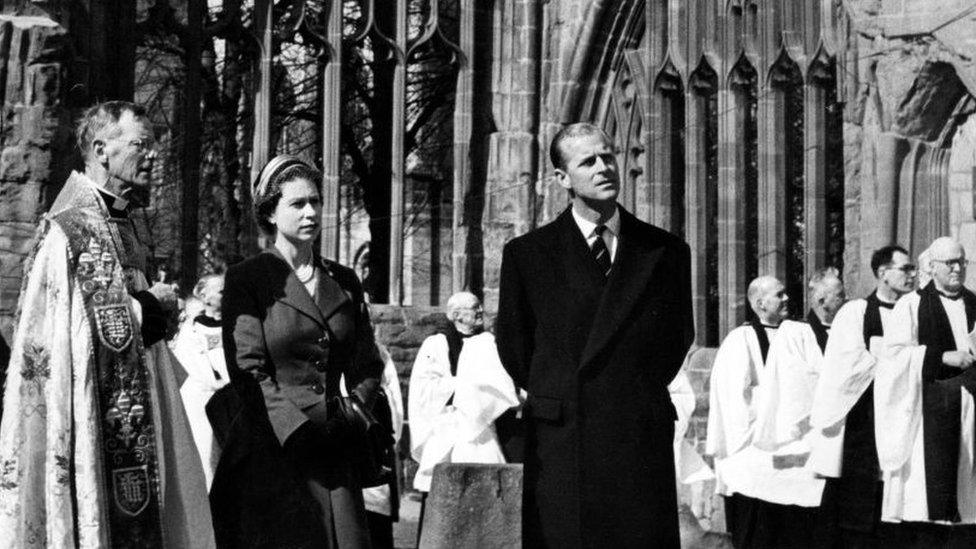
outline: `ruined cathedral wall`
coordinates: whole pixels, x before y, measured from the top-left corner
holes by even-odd
[[[67,174],[72,145],[70,130],[70,118],[63,101],[70,48],[65,29],[50,18],[38,15],[2,14],[0,19],[0,107],[3,116],[0,126],[0,334],[9,339],[23,275],[23,264],[33,245],[37,225]]]
[[[845,169],[848,189],[846,274],[855,288],[854,296],[867,291],[874,283],[867,264],[872,249],[893,242],[901,243],[917,256],[933,238],[946,234],[958,237],[972,255],[976,250],[976,219],[973,214],[974,168],[973,112],[976,71],[972,58],[976,51],[976,24],[971,3],[957,0],[924,1],[872,1],[846,1],[847,16],[844,22],[848,47],[844,69],[852,76],[845,95]],[[970,271],[968,285],[976,281]]]

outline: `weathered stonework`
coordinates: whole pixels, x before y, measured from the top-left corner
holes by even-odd
[[[3,120],[0,132],[0,264],[0,332],[7,338],[12,328],[9,323],[16,308],[22,279],[23,263],[31,249],[37,221],[47,208],[65,177],[72,147],[69,116],[62,103],[70,51],[65,29],[50,19],[36,16],[0,16],[0,79],[3,83],[0,104]]]

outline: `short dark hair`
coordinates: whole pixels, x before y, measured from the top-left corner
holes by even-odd
[[[273,174],[261,174],[258,178],[267,177],[267,182],[256,186],[255,193],[253,197],[255,217],[260,229],[268,236],[274,235],[276,228],[274,224],[269,221],[281,198],[283,184],[294,180],[303,179],[312,182],[321,196],[320,186],[322,179],[322,175],[318,170],[299,160],[294,159],[279,167]]]
[[[870,263],[871,269],[874,276],[877,277],[880,267],[888,265],[892,263],[895,253],[902,253],[909,257],[910,254],[906,249],[898,245],[889,245],[878,249],[873,252]]]
[[[605,139],[608,144],[612,145],[612,141],[608,135],[600,128],[593,124],[585,122],[578,122],[564,127],[559,130],[553,138],[550,144],[549,151],[550,159],[554,167],[561,170],[565,170],[566,166],[566,160],[563,154],[562,146],[563,142],[569,139],[578,137],[594,135],[599,135]]]
[[[107,128],[117,123],[125,112],[130,112],[135,118],[147,118],[147,113],[144,107],[128,101],[107,101],[88,108],[81,116],[77,124],[76,137],[78,146],[83,158],[87,160],[93,142],[97,136]]]

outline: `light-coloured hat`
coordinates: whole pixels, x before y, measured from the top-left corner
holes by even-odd
[[[269,161],[262,169],[252,187],[252,197],[256,198],[265,194],[271,181],[279,174],[288,168],[297,165],[307,166],[308,165],[296,156],[283,154],[276,156]]]

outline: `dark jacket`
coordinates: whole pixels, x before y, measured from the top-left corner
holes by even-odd
[[[676,374],[694,337],[690,285],[690,250],[684,242],[669,233],[642,222],[620,208],[621,224],[617,253],[608,279],[602,274],[568,208],[551,224],[510,241],[504,249],[496,330],[501,359],[518,386],[528,390],[523,534],[525,547],[571,548],[576,547],[679,547],[672,440],[676,415],[666,386]]]
[[[241,532],[258,529],[257,523],[275,532],[259,530],[252,534],[270,541],[270,546],[304,546],[301,531],[317,535],[319,526],[312,523],[331,512],[337,516],[345,512],[358,513],[361,509],[314,509],[313,499],[328,507],[327,490],[337,488],[331,484],[314,489],[315,497],[306,493],[307,464],[295,463],[295,453],[287,451],[289,438],[306,422],[319,423],[327,421],[324,400],[339,395],[340,375],[345,374],[349,388],[375,387],[384,366],[377,352],[361,286],[352,270],[322,259],[317,296],[314,301],[286,263],[275,250],[263,252],[228,269],[223,299],[224,350],[232,383],[216,395],[208,405],[208,413],[223,452],[217,468],[211,495],[218,534],[228,540],[250,540]],[[334,466],[338,458],[333,455],[321,456]],[[358,486],[343,485],[351,492],[358,493]],[[288,543],[272,539],[281,535]],[[346,546],[339,531],[339,544]],[[229,513],[221,505],[235,509]]]

